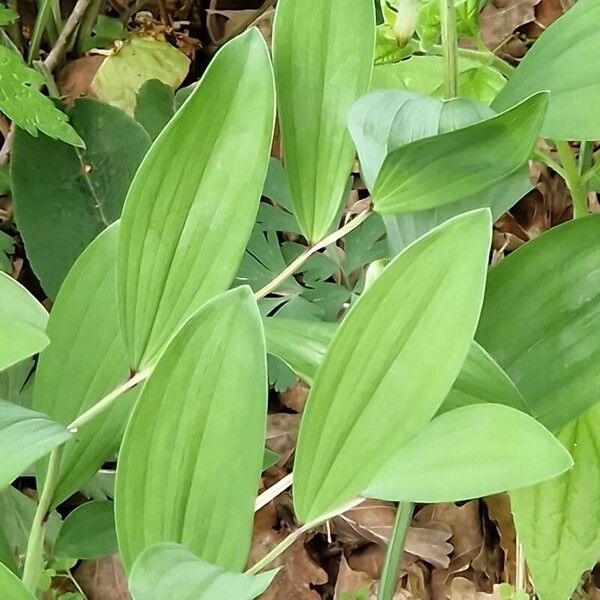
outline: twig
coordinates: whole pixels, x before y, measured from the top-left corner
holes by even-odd
[[[289,473],[289,474],[259,495],[255,502],[255,512],[261,509],[291,486],[293,482],[293,473]]]
[[[260,8],[248,18],[243,21],[237,28],[224,37],[216,44],[216,48],[219,48],[232,39],[246,30],[271,8],[275,4],[276,0],[266,0]]]
[[[14,124],[11,124],[10,128],[4,140],[4,142],[0,150],[0,165],[6,165],[11,151],[15,130]]]
[[[58,38],[56,43],[49,54],[43,62],[44,66],[50,73],[54,71],[60,61],[66,53],[70,37],[76,29],[83,18],[89,6],[93,0],[77,0],[72,12],[65,24]]]

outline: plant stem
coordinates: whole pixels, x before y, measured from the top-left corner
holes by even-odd
[[[545,152],[539,148],[535,148],[531,157],[532,160],[536,160],[544,164],[558,174],[564,179],[566,180],[566,175],[564,170],[561,165]]]
[[[410,502],[404,502],[399,504],[396,514],[394,525],[387,550],[378,590],[378,600],[392,600],[396,590],[401,563],[407,534],[414,510],[414,504]]]
[[[573,209],[573,214],[574,218],[579,218],[588,214],[588,210],[586,186],[580,173],[572,151],[567,141],[556,141],[556,146],[564,168],[565,181],[572,195]]]
[[[580,175],[582,175],[592,166],[593,158],[593,142],[587,141],[581,142],[579,155],[578,168]]]
[[[507,78],[510,78],[515,69],[511,65],[488,50],[481,50],[462,48],[457,49],[458,56],[471,59],[476,60],[482,64],[495,68],[499,72]],[[444,56],[444,51],[443,46],[439,45],[434,45],[426,50],[427,55]]]
[[[324,238],[319,242],[308,248],[293,261],[278,275],[269,283],[255,293],[255,297],[257,300],[262,298],[274,291],[289,277],[293,275],[303,263],[315,253],[340,239],[365,221],[371,213],[371,209],[369,208],[358,215],[339,229]]]
[[[24,585],[31,593],[35,594],[42,569],[44,536],[47,517],[55,490],[57,485],[60,472],[60,465],[64,446],[62,445],[53,449],[50,455],[47,474],[31,527],[26,553],[22,580]]]
[[[457,58],[458,50],[456,24],[456,15],[455,11],[454,0],[439,0],[443,53],[445,64],[445,99],[451,99],[457,97],[458,93],[458,65]]]
[[[521,591],[526,592],[526,573],[525,556],[523,546],[517,533],[516,546],[516,562],[515,585],[515,591]]]

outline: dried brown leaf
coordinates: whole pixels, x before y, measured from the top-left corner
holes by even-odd
[[[88,600],[130,600],[127,583],[120,559],[117,554],[95,560],[85,560],[80,565],[73,573],[74,577],[84,592]]]
[[[509,583],[513,583],[516,566],[516,533],[510,507],[510,500],[507,494],[500,494],[484,499],[488,509],[489,517],[496,527],[500,541],[500,546],[503,552],[504,556],[503,580]]]
[[[360,598],[366,600],[375,600],[377,587],[377,582],[365,572],[353,570],[349,565],[345,557],[342,555],[334,593],[334,600],[345,600],[343,594],[351,595],[349,597],[354,597],[361,593]]]
[[[304,382],[299,381],[296,385],[280,394],[280,400],[283,405],[292,410],[298,413],[302,413],[304,409],[308,396],[310,390]]]
[[[540,0],[511,0],[508,2],[492,2],[485,7],[480,16],[480,28],[482,37],[486,45],[491,49],[495,49],[508,39],[515,30],[520,27],[535,20],[535,12],[534,7],[538,4]]]
[[[98,55],[92,55],[70,61],[60,71],[57,79],[57,83],[61,96],[68,105],[72,105],[75,99],[80,97],[93,95],[91,91],[91,84],[95,74],[106,57]]]
[[[268,415],[267,420],[266,447],[280,455],[280,459],[278,463],[281,467],[289,460],[295,448],[300,422],[300,415],[296,414],[280,413]]]

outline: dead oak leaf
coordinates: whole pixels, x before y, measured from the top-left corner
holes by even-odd
[[[500,45],[509,38],[514,31],[520,27],[535,20],[535,7],[541,0],[511,0],[507,2],[492,2],[485,7],[480,16],[480,29],[482,38],[484,42],[490,49],[494,49]]]
[[[277,453],[280,457],[278,465],[283,466],[289,459],[294,451],[296,444],[300,422],[301,415],[297,414],[279,413],[268,415],[267,420],[266,447],[272,451]]]

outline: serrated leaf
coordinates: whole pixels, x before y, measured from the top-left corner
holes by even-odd
[[[50,343],[45,331],[48,318],[48,313],[40,303],[21,285],[15,280],[4,272],[0,272],[0,370],[5,369],[43,350]]]
[[[5,596],[11,600],[35,600],[35,598],[25,587],[19,578],[6,566],[0,563],[0,588]]]
[[[78,256],[100,232],[119,217],[128,188],[143,157],[150,146],[150,138],[141,127],[121,111],[89,98],[75,100],[75,107],[69,111],[72,122],[85,141],[86,149],[82,150],[44,136],[32,137],[24,131],[16,132],[11,158],[11,171],[17,224],[24,240],[28,257],[47,294],[54,299],[63,280]]]
[[[53,556],[60,558],[93,559],[118,553],[118,547],[115,527],[113,501],[92,501],[78,507],[66,517],[60,529],[52,550]]]
[[[437,417],[421,431],[403,445],[376,475],[363,493],[364,497],[405,502],[434,503],[461,501],[485,496],[538,483],[562,474],[574,464],[571,456],[552,434],[533,418],[520,411],[497,404],[476,404],[456,409]]]
[[[188,321],[162,355],[152,375],[145,385],[130,419],[120,452],[117,471],[115,508],[119,545],[125,569],[129,570],[139,554],[150,545],[160,542],[178,542],[186,545],[205,560],[227,569],[242,569],[246,561],[252,532],[253,509],[261,471],[265,433],[267,397],[264,337],[258,309],[250,288],[244,286],[220,295],[209,302]]]
[[[526,163],[535,145],[545,113],[548,94],[540,93],[503,113],[470,126],[443,134],[415,141],[389,154],[383,162],[372,191],[374,207],[379,213],[395,213],[425,210],[453,203],[480,192],[501,181]]]
[[[141,86],[148,80],[157,79],[175,90],[182,83],[188,72],[190,61],[181,51],[164,41],[149,37],[135,36],[120,46],[109,56],[101,64],[95,75],[91,85],[91,90],[98,99],[121,109],[133,116],[136,104],[136,96]]]
[[[64,427],[42,414],[5,401],[0,400],[0,452],[3,457],[0,467],[0,489],[8,485],[39,459],[49,453],[52,449],[68,440],[72,436]]]
[[[33,408],[47,414],[60,423],[68,424],[130,377],[126,356],[118,325],[116,301],[115,264],[118,227],[114,224],[106,230],[85,250],[67,276],[54,304],[48,325],[48,335],[52,344],[41,356],[38,364],[33,394]],[[60,475],[53,505],[67,498],[89,479],[118,446],[136,391],[129,392],[104,413],[78,431],[73,441],[66,445],[62,458]],[[41,468],[38,474],[41,483],[45,470]]]
[[[600,294],[600,248],[598,241],[600,234],[600,216],[590,216],[553,228],[513,253],[490,271],[485,301],[476,338],[506,371],[522,393],[533,415],[554,432],[584,412],[598,401],[596,391],[600,385],[600,377],[595,358],[600,350],[600,340],[595,333],[600,326],[600,307],[597,301]]]
[[[181,544],[154,544],[139,556],[132,570],[130,578],[130,588],[134,600],[163,600],[171,594],[174,589],[178,589],[178,600],[221,600],[228,598],[239,600],[252,600],[264,592],[278,571],[274,570],[254,576],[241,573],[228,572],[199,558]]]
[[[74,129],[69,125],[67,116],[57,108],[49,98],[41,94],[38,90],[44,83],[44,78],[40,73],[28,67],[19,55],[0,44],[0,110],[17,125],[36,137],[39,131],[55,139],[59,139],[71,145],[84,148],[85,144]]]
[[[494,108],[504,110],[536,92],[546,90],[550,92],[548,111],[541,132],[544,137],[565,140],[595,140],[600,138],[600,125],[596,108],[600,102],[600,61],[589,59],[600,54],[600,38],[597,31],[600,26],[600,4],[595,0],[580,0],[560,18],[545,30],[520,62],[518,67],[494,102]]]
[[[123,213],[118,255],[118,299],[121,324],[132,368],[139,368],[153,361],[178,327],[206,301],[229,287],[236,273],[255,219],[269,156],[274,122],[274,89],[268,50],[259,32],[254,28],[226,44],[213,59],[201,82],[156,141],[140,167],[129,191]]]
[[[570,600],[583,572],[593,567],[600,553],[600,516],[598,509],[600,498],[600,481],[598,475],[600,471],[600,407],[596,406],[562,429],[558,437],[574,458],[575,464],[573,469],[561,477],[536,486],[515,491],[510,494],[512,511],[517,529],[525,550],[528,567],[540,600]]]
[[[491,221],[488,210],[479,210],[455,218],[434,230],[406,250],[387,266],[349,312],[340,327],[317,374],[302,420],[294,470],[294,503],[297,516],[304,521],[310,521],[353,500],[367,485],[400,444],[416,434],[433,417],[452,385],[467,354],[478,319],[486,276]]]
[[[347,113],[352,103],[368,89],[373,63],[375,37],[374,8],[372,0],[355,0],[351,10],[347,9],[345,0],[281,0],[277,6],[274,27],[273,51],[283,152],[296,214],[305,236],[311,241],[317,241],[326,235],[341,205],[354,158],[354,150],[346,128]]]

